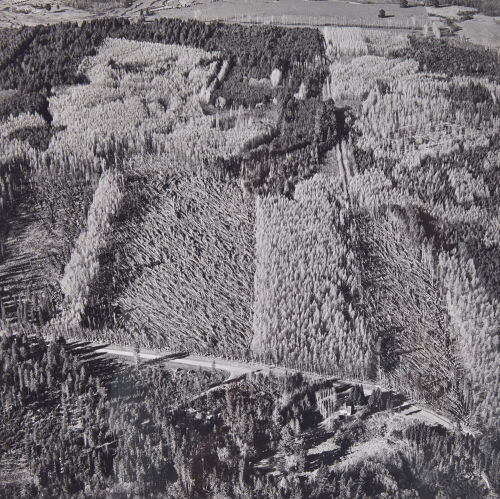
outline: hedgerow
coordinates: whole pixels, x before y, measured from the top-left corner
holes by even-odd
[[[480,12],[490,16],[496,16],[500,15],[500,7],[496,0],[456,0],[455,5],[463,6],[471,8],[478,9]]]

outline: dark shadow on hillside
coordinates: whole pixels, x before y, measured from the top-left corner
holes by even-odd
[[[306,456],[305,471],[313,471],[317,469],[323,465],[330,466],[334,464],[342,457],[342,453],[339,448],[334,450],[326,451],[316,454]]]
[[[108,343],[96,345],[86,341],[81,341],[73,342],[73,341],[66,344],[66,349],[73,354],[80,356],[88,356],[88,355],[92,356],[96,351],[110,346],[110,344]]]
[[[95,356],[90,358],[85,358],[84,362],[86,367],[91,374],[100,378],[105,386],[106,385],[116,379],[120,374],[129,367],[127,366],[117,360],[106,357],[99,357]]]
[[[186,352],[179,352],[171,354],[167,354],[159,358],[145,361],[141,360],[140,365],[141,368],[146,367],[152,367],[156,366],[161,365],[170,360],[185,358],[189,356],[189,352],[185,351]]]
[[[89,342],[80,341],[65,344],[67,351],[73,355],[77,356],[78,360],[84,365],[86,369],[92,376],[96,376],[102,379],[104,385],[108,384],[127,368],[124,363],[117,359],[111,358],[106,352],[99,352],[97,351],[110,345],[108,344],[94,345]]]
[[[304,442],[307,448],[311,448],[316,447],[334,436],[336,432],[326,431],[318,431],[318,428],[315,428],[314,430],[304,435]]]

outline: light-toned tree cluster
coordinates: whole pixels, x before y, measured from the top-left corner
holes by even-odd
[[[471,83],[476,83],[472,79],[460,78],[443,79],[436,76],[408,74],[409,76],[391,80],[385,89],[373,88],[363,105],[362,113],[356,123],[361,136],[358,142],[360,148],[373,150],[376,158],[387,157],[398,160],[408,154],[416,163],[427,156],[445,155],[462,148],[469,149],[479,146],[488,146],[490,138],[500,133],[500,117],[490,112],[491,102],[487,101],[465,106],[450,97],[450,92],[458,87],[466,87]]]
[[[55,126],[65,126],[65,130],[55,136],[46,153],[56,158],[69,152],[84,159],[94,156],[103,157],[117,149],[125,149],[131,152],[144,152],[148,149],[156,148],[174,128],[202,115],[198,100],[198,92],[207,85],[211,72],[218,66],[219,56],[199,50],[173,45],[167,45],[115,39],[107,39],[96,56],[83,60],[79,70],[89,78],[90,84],[70,87],[59,91],[50,101],[50,109],[53,115]]]
[[[63,314],[63,321],[71,325],[77,325],[84,315],[92,284],[98,274],[100,266],[99,261],[100,254],[105,248],[110,236],[112,219],[117,215],[123,197],[122,178],[117,172],[109,170],[102,174],[89,211],[86,229],[77,240],[70,260],[66,267],[60,283],[65,299]]]
[[[323,99],[331,98],[335,101],[342,100],[365,100],[371,91],[376,89],[382,84],[390,82],[413,75],[418,71],[418,65],[415,61],[398,59],[388,59],[384,57],[372,55],[368,55],[348,60],[340,59],[332,62],[329,67],[329,75],[326,80],[323,90]]]
[[[116,162],[125,155],[169,152],[177,157],[199,161],[234,155],[239,145],[267,128],[269,124],[261,120],[251,120],[249,113],[229,110],[220,117],[232,122],[232,126],[220,127],[213,116],[204,114],[201,103],[226,76],[229,66],[218,54],[181,46],[113,39],[107,39],[96,56],[85,59],[80,66],[80,72],[89,78],[89,84],[58,89],[55,96],[50,99],[50,110],[54,117],[53,126],[63,128],[52,139],[46,152],[31,151],[32,161],[38,168],[58,169],[63,172],[83,172],[86,177],[99,175],[106,164]]]
[[[320,389],[315,391],[316,404],[321,415],[325,419],[333,415],[336,410],[338,405],[336,389],[333,387]]]
[[[43,127],[46,123],[40,115],[36,114],[23,113],[15,117],[11,116],[4,120],[0,120],[0,211],[2,210],[16,199],[18,193],[22,192],[24,186],[21,178],[29,171],[30,161],[30,157],[35,153],[29,144],[25,144],[11,135],[24,129],[34,129]]]
[[[341,27],[323,26],[320,30],[325,40],[326,46],[326,56],[330,59],[340,58],[344,56],[387,55],[392,51],[403,49],[408,45],[408,35],[403,32],[374,29],[369,29],[354,27]]]
[[[7,144],[6,140],[14,132],[21,129],[30,127],[34,128],[43,127],[45,123],[44,119],[38,114],[23,113],[16,116],[11,116],[2,122],[1,123],[0,134],[2,146]],[[0,153],[3,157],[3,149],[0,149]]]
[[[293,200],[278,196],[263,197],[257,200],[256,231],[256,259],[253,351],[258,357],[274,363],[302,369],[347,374],[360,377],[369,375],[373,365],[372,348],[363,317],[357,307],[360,289],[359,269],[354,249],[356,231],[352,215],[338,179],[319,174],[311,179],[298,183]]]

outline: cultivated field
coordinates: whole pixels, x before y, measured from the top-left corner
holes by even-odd
[[[147,20],[169,17],[210,21],[215,20],[302,25],[332,25],[393,27],[413,29],[422,27],[427,21],[427,14],[424,7],[414,7],[410,9],[400,9],[397,5],[388,3],[362,4],[354,2],[327,1],[283,0],[278,2],[262,0],[251,2],[245,0],[215,1],[141,0],[131,1],[129,6],[124,2],[112,2],[37,0],[5,0],[0,8],[0,25],[5,27],[90,19],[105,15],[137,19],[142,11]],[[378,19],[379,9],[384,9],[388,17],[384,19]],[[45,5],[50,5],[52,9],[46,10]]]

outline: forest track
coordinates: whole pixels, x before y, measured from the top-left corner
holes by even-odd
[[[229,376],[224,383],[243,377],[249,374],[258,372],[280,376],[293,373],[302,373],[305,377],[319,380],[324,379],[332,379],[331,376],[305,372],[262,364],[190,355],[189,354],[180,358],[166,359],[162,365],[172,368],[189,368],[209,370],[222,370],[228,372]],[[456,425],[452,420],[441,414],[437,413],[425,405],[418,402],[410,401],[403,414],[418,414],[427,422],[431,424],[437,424],[451,430],[455,429]],[[96,353],[104,354],[121,357],[132,357],[136,355],[132,349],[116,345],[93,344]],[[380,388],[383,392],[388,390],[383,386],[361,380],[346,380],[335,378],[333,383],[334,387],[343,388],[358,383],[362,385],[365,395],[371,393],[376,388]],[[148,351],[138,353],[139,359],[148,360],[154,360],[164,358],[166,354],[161,352]],[[472,430],[462,427],[462,431],[473,434]]]
[[[277,376],[284,376],[289,374],[302,373],[306,378],[320,380],[331,380],[333,387],[344,389],[360,383],[366,396],[376,388],[380,388],[383,392],[389,390],[384,386],[362,380],[342,379],[331,376],[262,364],[194,355],[183,353],[179,356],[165,352],[149,351],[138,352],[139,359],[148,361],[161,360],[157,365],[169,368],[200,369],[211,371],[216,370],[222,370],[229,373],[229,377],[210,389],[215,389],[221,386],[244,379],[248,374],[255,373],[271,374]],[[462,425],[457,428],[457,424],[446,416],[438,413],[424,404],[416,401],[410,400],[391,410],[410,416],[417,414],[428,424],[437,424],[449,430],[458,430],[468,434],[477,435],[477,431]],[[75,338],[66,338],[67,343],[76,343],[91,349],[93,355],[106,355],[113,357],[135,358],[136,354],[131,347],[99,343],[83,342]]]

